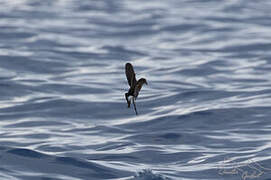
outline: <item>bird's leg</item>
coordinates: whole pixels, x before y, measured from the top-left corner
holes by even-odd
[[[135,97],[132,98],[132,99],[134,107],[136,114],[137,116],[138,114],[136,107],[135,101]]]
[[[130,103],[131,103],[128,98],[128,93],[125,93],[125,97],[128,105],[128,108],[130,108]]]

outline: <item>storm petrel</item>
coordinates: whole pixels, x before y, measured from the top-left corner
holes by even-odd
[[[125,97],[128,105],[128,108],[130,108],[131,101],[133,102],[134,108],[137,116],[138,113],[136,107],[135,101],[144,83],[145,84],[147,85],[147,82],[145,78],[142,78],[137,81],[136,78],[135,73],[133,67],[131,63],[126,63],[125,68],[127,80],[130,87],[130,88],[128,92],[129,93],[125,93]]]

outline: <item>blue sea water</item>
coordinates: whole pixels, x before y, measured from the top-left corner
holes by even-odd
[[[200,180],[241,180],[255,179],[268,180],[271,176],[271,10],[271,1],[223,0],[219,1],[207,0],[178,0],[156,1],[131,0],[127,1],[111,0],[0,0],[0,180],[80,180]],[[143,87],[137,100],[138,117],[132,108],[128,109],[124,95],[129,88],[126,80],[124,65],[130,61],[134,66],[137,78],[145,77],[149,85]]]

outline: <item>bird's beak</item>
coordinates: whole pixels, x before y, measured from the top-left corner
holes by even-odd
[[[145,84],[148,85],[147,81],[146,80]]]

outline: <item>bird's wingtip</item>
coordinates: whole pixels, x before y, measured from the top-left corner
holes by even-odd
[[[133,65],[129,62],[128,62],[124,65],[127,66],[131,66]]]

